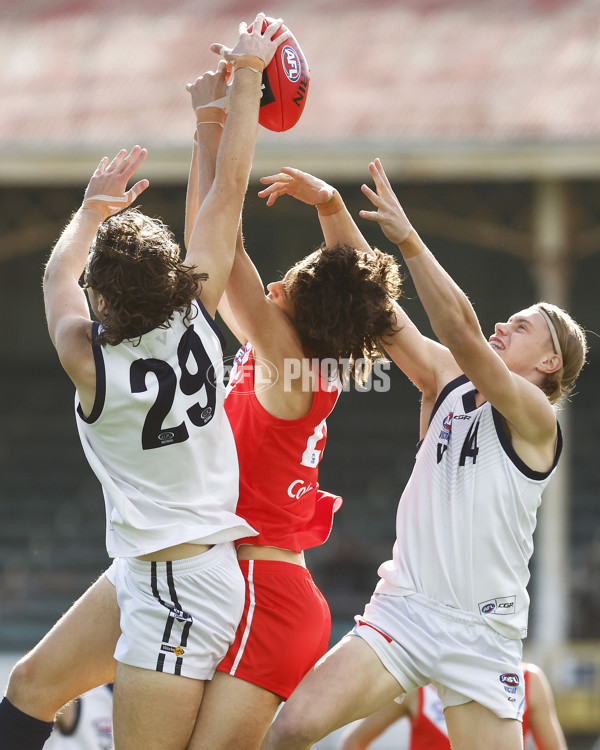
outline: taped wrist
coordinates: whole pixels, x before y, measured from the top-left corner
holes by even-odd
[[[399,248],[404,259],[409,259],[415,257],[423,252],[426,247],[422,240],[413,228],[407,238],[398,245]]]
[[[340,211],[345,207],[342,199],[337,190],[334,190],[332,197],[324,203],[315,204],[320,216],[326,216],[334,214]]]
[[[195,108],[196,118],[197,124],[220,124],[223,128],[229,107],[229,94],[205,105],[201,105]]]
[[[262,74],[266,66],[264,60],[257,56],[249,54],[238,56],[233,58],[232,63],[234,71],[236,71],[241,68],[249,68],[255,72]]]

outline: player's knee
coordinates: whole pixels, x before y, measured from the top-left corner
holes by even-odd
[[[32,687],[35,683],[35,666],[25,657],[24,657],[16,663],[11,672],[9,678],[6,693],[7,697],[13,704],[18,706],[18,703],[32,691]]]
[[[306,714],[302,715],[295,712],[286,712],[282,710],[271,727],[270,734],[274,746],[278,750],[293,750],[310,746],[324,736],[328,732],[322,732],[318,722],[313,720],[311,716]]]
[[[6,691],[6,696],[11,703],[22,711],[31,715],[37,716],[40,712],[44,714],[54,713],[61,706],[54,708],[47,705],[47,697],[48,691],[43,683],[42,676],[35,659],[27,655],[19,660],[15,665],[10,674]]]

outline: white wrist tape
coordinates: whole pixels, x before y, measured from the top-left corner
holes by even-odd
[[[209,107],[215,107],[223,110],[227,113],[229,109],[229,103],[230,97],[229,92],[226,95],[207,104],[196,107],[195,110],[197,112],[202,109]]]
[[[92,201],[101,201],[107,203],[107,207],[112,210],[120,210],[123,206],[123,204],[128,204],[129,200],[125,195],[121,197],[99,194],[86,198],[83,202],[81,207],[86,208],[88,203]],[[122,204],[120,205],[110,205],[113,204]]]

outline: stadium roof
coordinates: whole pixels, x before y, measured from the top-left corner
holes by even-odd
[[[338,178],[365,174],[367,161],[377,155],[384,156],[389,171],[409,178],[583,176],[600,175],[600,0],[380,0],[375,4],[353,0],[284,0],[262,3],[266,14],[282,16],[299,40],[312,70],[306,108],[298,125],[287,133],[260,132],[256,166],[263,173],[288,163]],[[246,0],[126,0],[0,0],[0,101],[0,183],[79,181],[99,155],[138,142],[150,148],[147,169],[165,180],[179,181],[186,175],[193,118],[184,85],[217,62],[207,48],[213,40],[233,44],[239,20],[251,21],[260,5]]]

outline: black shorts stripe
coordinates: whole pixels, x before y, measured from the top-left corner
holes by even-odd
[[[193,622],[189,621],[185,623],[182,633],[180,644],[183,648],[187,646],[188,638],[192,623]]]
[[[177,609],[180,610],[182,609],[177,597],[177,594],[175,588],[175,584],[173,576],[172,564],[171,560],[166,563],[167,575],[167,581],[172,602]]]
[[[162,645],[168,645],[172,635],[173,626],[176,620],[183,623],[179,647],[183,648],[187,646],[189,635],[193,622],[191,618],[183,621],[180,615],[187,616],[180,604],[176,590],[172,562],[165,561],[167,583],[172,604],[163,601],[160,595],[158,587],[158,562],[151,561],[151,590],[155,599],[168,610],[162,641]],[[156,671],[164,672],[166,652],[161,652],[158,657]],[[174,674],[180,675],[183,663],[183,654],[176,658],[174,669]],[[171,647],[168,651],[175,651]],[[177,610],[177,616],[174,611]]]
[[[163,643],[168,644],[170,639],[174,618],[170,612],[166,619],[165,627],[162,638]]]

